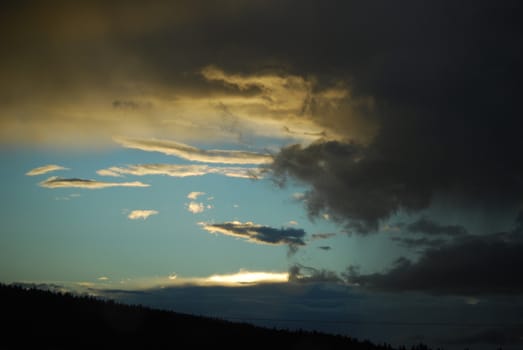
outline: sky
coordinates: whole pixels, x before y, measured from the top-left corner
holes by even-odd
[[[51,289],[68,290],[179,311],[291,328],[315,329],[399,345],[421,343],[453,349],[519,348],[523,341],[523,176],[521,102],[522,54],[520,4],[516,1],[232,1],[19,1],[0,5],[0,160],[3,165],[0,174],[0,281],[6,283],[36,283]]]

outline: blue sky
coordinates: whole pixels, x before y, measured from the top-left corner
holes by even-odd
[[[181,178],[158,175],[116,177],[115,182],[141,181],[151,187],[86,189],[82,188],[43,188],[39,183],[56,174],[61,177],[107,180],[95,172],[115,165],[150,163],[188,163],[171,156],[115,147],[106,151],[88,152],[58,152],[47,150],[21,150],[1,154],[5,164],[13,164],[2,173],[5,197],[13,200],[5,203],[2,211],[5,230],[11,234],[1,236],[5,252],[2,256],[3,276],[9,281],[37,281],[98,282],[97,278],[105,276],[115,283],[130,278],[167,277],[173,274],[186,277],[203,277],[215,274],[230,274],[242,269],[252,271],[286,272],[292,263],[317,266],[340,273],[349,265],[358,264],[370,269],[386,264],[386,260],[376,263],[375,257],[361,253],[361,246],[380,248],[386,240],[365,240],[349,235],[327,217],[311,220],[303,210],[300,197],[307,188],[296,184],[282,188],[269,179],[232,178],[214,174]],[[273,246],[249,243],[242,239],[209,233],[202,229],[201,223],[221,223],[231,221],[248,222],[278,228],[296,228],[305,230],[307,245],[290,255],[286,246]],[[58,164],[66,169],[35,176],[26,176],[30,170],[47,164]],[[131,212],[139,210],[156,211],[151,216],[129,219]],[[192,213],[188,209],[191,202],[197,203],[198,212]],[[314,239],[313,235],[323,233],[331,234],[325,239]],[[199,192],[194,199],[187,198],[191,192]],[[387,249],[388,260],[395,256]]]
[[[520,97],[521,49],[519,2],[368,2],[307,1],[249,2],[230,0],[213,3],[180,0],[175,2],[32,1],[5,5],[0,12],[0,39],[4,46],[0,56],[0,222],[0,283],[37,283],[46,288],[71,290],[130,302],[222,317],[265,320],[274,325],[285,319],[308,319],[307,327],[407,345],[422,342],[453,349],[465,346],[519,348],[522,337],[522,285],[519,268],[523,263],[523,176]]]

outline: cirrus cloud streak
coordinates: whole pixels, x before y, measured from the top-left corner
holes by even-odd
[[[201,149],[182,143],[169,140],[149,139],[127,138],[115,137],[114,140],[124,147],[139,150],[153,152],[158,152],[192,161],[208,163],[235,164],[267,164],[272,162],[272,157],[266,154],[252,152],[233,150],[207,150]]]
[[[61,188],[75,188],[94,189],[98,189],[114,187],[149,187],[150,185],[138,181],[130,182],[106,182],[94,180],[75,178],[69,178],[51,177],[39,183],[39,186],[52,189]]]
[[[119,177],[125,175],[143,176],[148,175],[164,175],[174,177],[180,177],[201,176],[209,174],[215,174],[237,178],[243,178],[258,179],[262,177],[262,170],[258,168],[230,167],[214,167],[206,165],[196,165],[192,164],[188,165],[170,164],[138,164],[136,165],[129,165],[125,167],[119,167],[115,166],[104,169],[98,170],[97,173],[102,176],[108,176]]]
[[[58,165],[52,164],[48,164],[50,165],[47,165],[35,168],[27,172],[25,175],[30,176],[34,176],[41,175],[60,170],[69,170],[68,168]]]

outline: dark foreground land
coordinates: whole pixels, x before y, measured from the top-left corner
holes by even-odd
[[[98,349],[102,348],[123,349],[127,348],[158,349],[176,349],[199,348],[203,346],[223,349],[237,348],[250,349],[334,349],[357,350],[389,350],[393,348],[385,345],[381,346],[347,337],[311,332],[268,329],[247,324],[152,309],[140,306],[131,306],[84,296],[78,296],[12,286],[0,285],[0,348],[5,349]],[[421,345],[415,349],[424,350],[429,349]]]

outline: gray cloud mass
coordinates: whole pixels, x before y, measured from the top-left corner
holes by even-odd
[[[395,292],[414,291],[436,294],[471,295],[492,295],[496,294],[505,295],[510,294],[519,295],[523,294],[523,281],[520,277],[520,266],[523,266],[523,212],[517,216],[515,228],[511,231],[495,233],[484,235],[470,235],[456,238],[444,244],[425,244],[429,247],[423,251],[419,259],[414,261],[404,258],[398,259],[387,271],[367,274],[360,274],[357,269],[349,268],[345,276],[348,282],[368,289]],[[417,241],[414,245],[419,246]]]

